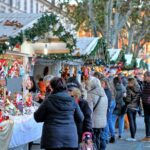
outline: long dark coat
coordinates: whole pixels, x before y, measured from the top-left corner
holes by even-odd
[[[74,120],[74,116],[78,121],[78,122],[82,122],[84,118],[82,113],[78,105],[76,104],[74,99],[67,94],[67,92],[58,92],[60,93],[53,94],[48,97],[41,105],[38,110],[34,113],[34,117],[37,122],[44,122],[42,134],[41,143],[41,148],[47,149],[52,148],[74,148],[78,147],[78,138],[76,125]]]
[[[86,132],[90,132],[94,131],[92,129],[92,121],[91,116],[92,112],[87,102],[88,101],[86,101],[81,98],[79,102],[79,105],[82,112],[83,112],[84,118],[83,122],[80,122],[76,121],[76,123],[78,131],[79,142],[81,142],[82,136],[83,133]]]

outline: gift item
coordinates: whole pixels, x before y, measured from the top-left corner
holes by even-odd
[[[3,120],[2,111],[0,108],[0,124]]]
[[[4,129],[2,128],[4,127],[0,126],[0,132]]]
[[[32,94],[30,93],[28,93],[25,98],[25,102],[26,106],[31,107],[32,105]]]
[[[23,61],[22,57],[17,56],[5,55],[0,55],[0,76],[8,77],[12,78],[22,76],[26,73],[25,72],[24,70],[25,70],[23,66]]]

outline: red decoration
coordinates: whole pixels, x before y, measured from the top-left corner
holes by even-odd
[[[0,110],[0,123],[3,121],[2,110]]]
[[[1,127],[0,125],[0,131],[4,130],[3,129],[2,125]]]
[[[15,48],[19,49],[20,47],[21,46],[17,43],[15,46]]]
[[[26,99],[26,105],[29,107],[33,106],[32,105],[32,95],[29,94]]]

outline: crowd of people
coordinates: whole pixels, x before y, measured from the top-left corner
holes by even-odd
[[[142,116],[142,110],[144,114],[145,127],[145,131],[146,137],[140,140],[146,141],[150,142],[150,72],[148,71],[144,73],[143,78],[137,75],[135,76],[126,76],[121,73],[117,75],[109,74],[105,75],[101,73],[97,72],[91,75],[85,80],[80,83],[76,78],[77,77],[72,77],[65,79],[48,75],[45,76],[44,79],[40,79],[38,83],[39,89],[42,93],[46,93],[40,100],[40,106],[36,112],[34,113],[34,117],[37,122],[44,122],[41,140],[41,148],[48,150],[100,150],[105,150],[108,143],[114,143],[118,138],[121,139],[124,133],[125,119],[125,115],[128,118],[131,137],[126,137],[126,141],[136,141],[136,133],[137,129],[136,124],[136,119],[137,113]],[[118,126],[118,136],[117,138],[116,131],[116,126]],[[90,147],[87,149],[86,146]]]

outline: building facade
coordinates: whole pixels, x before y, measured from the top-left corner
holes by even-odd
[[[51,4],[50,1],[44,0],[0,0],[0,13],[40,13],[48,11],[50,4]]]

